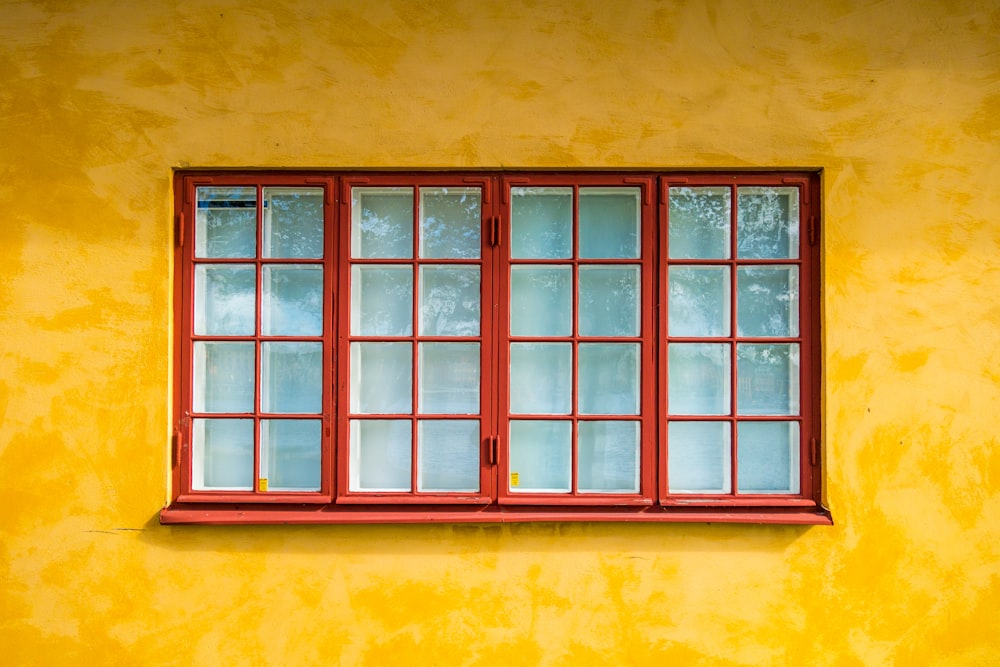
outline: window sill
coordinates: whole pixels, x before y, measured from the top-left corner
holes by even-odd
[[[319,506],[297,505],[286,506],[245,504],[224,506],[190,503],[175,503],[160,511],[160,522],[165,525],[188,524],[215,525],[349,524],[482,523],[549,522],[624,522],[781,524],[788,525],[834,525],[828,510],[820,506],[800,507],[676,507],[562,507],[516,506],[454,507],[402,506],[389,509],[383,507],[330,505]]]

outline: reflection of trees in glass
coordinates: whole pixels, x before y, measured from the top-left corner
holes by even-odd
[[[269,299],[265,303],[265,335],[322,335],[323,294],[322,269],[280,268],[275,267],[265,273],[269,282],[267,295]]]
[[[422,335],[478,336],[480,331],[480,278],[478,269],[436,269],[423,271],[424,280],[422,284],[421,315]]]
[[[256,274],[253,266],[215,266],[201,264],[196,269],[195,312],[195,333],[207,335],[254,335],[256,307],[255,299],[256,285]]]
[[[481,211],[479,191],[464,191],[460,189],[455,193],[450,193],[446,187],[435,191],[425,191],[423,198],[423,217],[421,231],[421,256],[429,258],[479,258],[481,240],[480,233]]]
[[[235,257],[242,258],[256,256],[256,187],[203,187],[197,189],[197,205],[195,239],[196,257]]]
[[[512,188],[511,239],[511,255],[516,258],[567,258],[572,256],[572,193],[563,194],[553,190],[530,188]]]
[[[740,188],[738,198],[738,233],[737,243],[739,257],[770,258],[778,258],[796,256],[794,249],[798,232],[798,213],[797,190],[793,188],[760,188]]]
[[[269,207],[269,223],[266,227],[265,256],[279,258],[319,258],[323,256],[323,190],[304,189],[300,192],[285,190],[270,193],[265,189],[265,206]]]
[[[728,269],[704,267],[675,267],[670,270],[669,313],[669,333],[673,336],[721,336],[729,334],[728,322],[729,298],[729,279]]]
[[[739,390],[738,403],[740,414],[793,414],[798,412],[798,384],[797,375],[799,364],[799,350],[796,344],[742,344],[737,346],[738,368],[738,386]]]
[[[676,187],[669,190],[669,255],[675,258],[719,258],[728,257],[731,198],[729,188],[700,188]]]
[[[372,258],[407,258],[412,256],[413,212],[412,194],[408,190],[404,193],[356,191],[354,203],[354,227],[352,231],[354,256]]]
[[[638,296],[638,280],[637,271],[633,269],[580,269],[580,305],[579,314],[581,335],[633,336],[638,334],[637,308]]]
[[[738,302],[737,306],[738,334],[744,336],[790,336],[797,335],[797,309],[798,297],[797,282],[794,268],[782,267],[743,267],[738,270]]]

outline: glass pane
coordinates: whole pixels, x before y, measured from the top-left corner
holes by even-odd
[[[602,267],[590,266],[580,268],[579,273],[580,302],[579,306],[580,336],[639,336],[639,282],[640,276],[639,267]]]
[[[743,493],[799,493],[799,425],[795,422],[743,422],[738,424],[738,492]]]
[[[730,332],[730,269],[726,267],[670,267],[669,272],[670,287],[669,298],[669,336],[728,336]]]
[[[257,221],[256,187],[198,187],[197,192],[197,208],[195,226],[195,256],[201,258],[251,258],[256,256]]]
[[[640,192],[638,188],[581,188],[579,204],[579,253],[581,258],[640,258],[640,233],[639,200]]]
[[[668,476],[670,493],[731,493],[731,425],[727,422],[670,422],[668,429]]]
[[[232,335],[251,336],[255,334],[256,312],[256,271],[253,265],[202,265],[195,266],[194,332],[198,335]]]
[[[510,424],[510,467],[509,488],[510,492],[567,492],[571,491],[572,424],[568,421],[538,421],[512,420]]]
[[[412,354],[411,343],[351,343],[351,371],[350,394],[351,412],[361,414],[407,414],[411,412],[412,398]]]
[[[626,421],[579,422],[578,465],[578,490],[582,492],[615,493],[637,493],[639,489],[639,468],[640,434],[638,422]]]
[[[511,257],[515,259],[542,258],[559,259],[572,257],[573,197],[573,188],[535,188],[513,187],[511,191]]]
[[[420,271],[420,334],[430,336],[478,336],[480,332],[480,272],[478,266],[421,266]]]
[[[511,343],[510,348],[510,412],[516,414],[567,414],[571,413],[572,347],[569,343]]]
[[[668,398],[670,415],[721,415],[730,413],[731,391],[731,373],[730,346],[723,344],[669,344],[669,389]]]
[[[579,349],[579,413],[584,414],[639,414],[640,400],[639,396],[640,374],[640,344],[605,344],[580,344]]]
[[[195,412],[234,413],[248,413],[254,411],[255,357],[255,344],[250,342],[244,343],[206,342],[194,342],[194,369],[193,408]]]
[[[724,187],[671,187],[669,191],[669,258],[703,258],[726,259],[730,258],[731,189]]]
[[[511,336],[568,336],[572,334],[572,269],[568,266],[513,266],[511,270],[510,300],[511,312],[510,320]]]
[[[322,411],[322,380],[323,358],[321,343],[286,343],[264,342],[262,346],[261,411],[273,413],[305,413],[316,414]]]
[[[371,336],[412,336],[413,273],[411,268],[386,265],[353,265],[352,270],[351,334]]]
[[[799,415],[799,346],[795,344],[737,344],[737,403],[738,415]]]
[[[320,336],[323,332],[323,267],[306,265],[276,266],[264,265],[263,270],[262,318],[262,334],[270,336]]]
[[[261,439],[260,478],[267,481],[267,491],[319,491],[321,484],[321,420],[274,420],[261,420]]]
[[[480,445],[479,422],[475,420],[420,420],[418,424],[418,491],[469,492],[479,492]]]
[[[252,419],[196,419],[192,423],[192,488],[196,490],[253,490],[254,433],[254,423]]]
[[[411,258],[413,247],[413,193],[411,188],[352,188],[352,221],[351,238],[352,256],[359,258]]]
[[[740,187],[738,191],[737,252],[738,258],[798,258],[799,232],[799,216],[798,189],[794,187]]]
[[[420,343],[418,372],[419,384],[418,400],[420,414],[478,414],[480,409],[480,345],[476,343]]]
[[[479,188],[420,188],[421,204],[420,258],[445,258],[466,259],[479,258],[481,249],[481,194]]]
[[[263,250],[264,257],[279,258],[323,258],[323,198],[324,192],[322,188],[263,188],[264,205]]]
[[[411,490],[412,451],[411,444],[411,422],[407,420],[351,420],[350,425],[350,491],[398,491],[407,492]]]
[[[798,336],[798,267],[776,266],[774,267],[745,267],[737,269],[737,328],[739,336]]]

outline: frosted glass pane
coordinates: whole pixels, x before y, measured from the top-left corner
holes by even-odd
[[[254,433],[254,422],[250,419],[196,419],[192,423],[192,487],[196,490],[253,490]]]
[[[195,412],[224,413],[248,413],[254,411],[255,355],[255,343],[200,342],[194,342],[194,369],[193,408]]]
[[[669,297],[669,336],[728,336],[730,332],[730,269],[726,267],[671,267],[669,271],[670,288]]]
[[[482,222],[480,188],[420,188],[421,203],[420,258],[442,258],[465,259],[479,258],[481,253],[481,230]]]
[[[412,348],[410,343],[351,343],[351,371],[350,394],[351,412],[361,414],[407,414],[411,412],[412,400]]]
[[[430,336],[478,336],[480,332],[480,271],[478,266],[421,266],[420,271],[420,334]]]
[[[480,345],[476,343],[420,343],[418,372],[419,384],[418,399],[420,414],[478,414],[480,409]]]
[[[323,258],[323,199],[324,193],[322,188],[263,188],[264,207],[263,226],[263,256],[271,258]]]
[[[538,421],[512,420],[510,426],[509,461],[510,465],[509,490],[513,492],[567,492],[571,491],[572,424],[568,421]]]
[[[745,267],[737,269],[737,330],[739,336],[798,336],[798,267],[776,266],[774,267]]]
[[[275,420],[267,419],[261,421],[261,435],[260,478],[267,481],[267,491],[319,491],[321,484],[321,420]]]
[[[195,225],[195,256],[201,258],[251,258],[256,256],[257,218],[255,187],[199,187],[197,191],[197,205]]]
[[[639,198],[640,192],[638,188],[581,188],[579,203],[579,253],[581,258],[638,258],[640,254],[640,235]]]
[[[670,493],[731,493],[731,425],[727,422],[670,422],[668,429],[668,476]]]
[[[668,397],[669,413],[676,415],[721,415],[730,413],[731,391],[731,359],[730,346],[723,344],[675,344],[669,344],[669,392]]]
[[[412,334],[413,273],[411,268],[386,265],[353,265],[352,270],[351,334],[371,336],[408,336]]]
[[[550,259],[570,258],[572,254],[572,239],[573,217],[572,206],[573,188],[525,188],[513,187],[511,191],[511,257],[515,259],[545,258]]]
[[[737,344],[737,410],[740,415],[799,415],[799,346],[795,344]]]
[[[579,422],[578,463],[578,490],[582,492],[613,493],[637,493],[639,489],[639,471],[640,431],[638,422],[626,421]]]
[[[251,336],[255,334],[256,312],[256,271],[254,266],[236,265],[200,265],[195,266],[194,330],[196,335],[228,335]]]
[[[358,258],[411,258],[413,250],[413,193],[411,188],[352,188],[352,219],[351,238],[352,256]]]
[[[419,491],[468,492],[479,492],[480,454],[480,439],[479,422],[475,420],[422,420],[418,422],[417,455],[418,466],[417,483]]]
[[[669,258],[705,258],[726,259],[730,257],[731,199],[730,189],[723,187],[674,187],[669,189]]]
[[[284,266],[274,266],[264,265],[263,270],[262,318],[262,334],[270,336],[320,336],[323,332],[323,267],[302,265]]]
[[[799,438],[799,425],[795,422],[743,422],[738,425],[738,492],[743,493],[799,493]]]
[[[572,334],[572,269],[568,266],[513,266],[511,270],[510,302],[511,309],[510,324],[512,336],[568,336]]]
[[[580,334],[584,336],[639,336],[640,271],[638,267],[580,267],[579,274],[580,301],[579,306]]]
[[[406,492],[411,490],[412,451],[411,422],[407,420],[351,420],[350,425],[350,440],[349,483],[351,491],[399,491]]]
[[[322,380],[323,358],[321,343],[287,343],[265,342],[262,345],[261,411],[273,413],[320,413],[322,409]]]
[[[742,187],[738,189],[737,236],[737,257],[742,258],[798,258],[799,230],[799,216],[798,189],[793,187]]]
[[[567,343],[511,343],[510,348],[510,412],[516,414],[567,414],[571,413],[572,363],[572,345]]]
[[[639,414],[640,358],[640,344],[605,344],[579,344],[579,413],[584,414],[619,414],[632,415]]]

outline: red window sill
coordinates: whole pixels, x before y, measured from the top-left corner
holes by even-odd
[[[685,507],[570,507],[505,506],[453,507],[402,506],[391,508],[366,506],[252,505],[215,505],[191,503],[175,503],[160,511],[160,524],[242,525],[290,524],[484,523],[541,522],[629,522],[774,524],[797,525],[834,525],[829,511],[820,506],[766,507]]]

